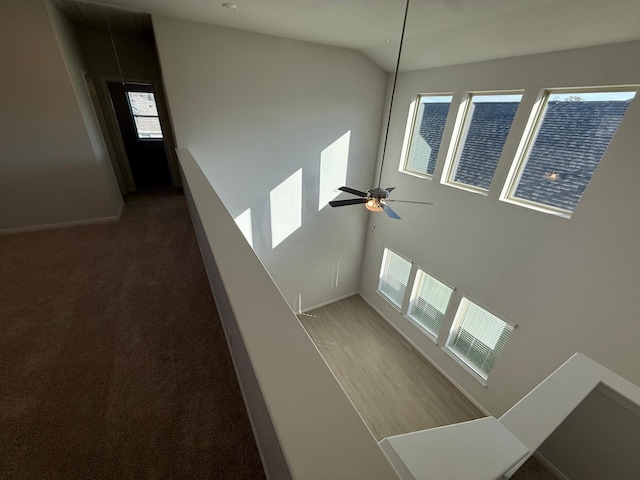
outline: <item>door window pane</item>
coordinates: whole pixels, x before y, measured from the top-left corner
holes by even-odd
[[[154,94],[150,92],[127,91],[127,96],[132,116],[133,116],[137,134],[139,139],[162,139],[163,137],[157,110]]]

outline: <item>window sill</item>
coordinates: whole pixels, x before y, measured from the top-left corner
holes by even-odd
[[[513,197],[501,197],[500,200],[507,203],[539,212],[566,219],[570,219],[573,213],[574,212],[563,210],[558,209],[533,202]]]
[[[450,181],[446,181],[441,183],[445,184],[444,185],[455,188],[472,193],[477,194],[484,196],[488,196],[488,190],[457,182]]]
[[[401,169],[399,172],[405,174],[419,178],[431,181],[433,180],[433,175],[429,174],[425,174],[417,172],[406,170]]]
[[[482,376],[466,362],[461,358],[454,352],[445,345],[442,348],[447,355],[460,365],[476,379],[483,387],[487,388],[487,379]]]
[[[438,345],[438,337],[433,333],[420,324],[417,320],[408,315],[404,315],[404,319],[405,318],[410,321],[411,324],[417,327],[420,331],[423,334],[437,345]]]
[[[400,307],[396,304],[388,297],[382,292],[380,290],[376,289],[376,293],[385,300],[388,304],[394,308],[397,312],[402,313],[402,308]]]

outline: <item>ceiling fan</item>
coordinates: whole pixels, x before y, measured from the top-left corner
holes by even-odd
[[[391,192],[396,187],[388,187],[384,188],[378,187],[370,189],[366,192],[361,191],[348,187],[342,186],[338,190],[362,197],[353,199],[330,201],[329,204],[333,207],[337,207],[358,204],[365,204],[365,208],[375,212],[384,211],[390,217],[396,219],[400,219],[399,215],[388,206],[386,202],[411,203],[418,204],[433,205],[433,203],[427,202],[412,201],[406,200],[395,200],[387,198]]]
[[[425,202],[402,200],[393,200],[388,198],[390,193],[396,187],[381,188],[381,180],[385,157],[390,124],[399,68],[410,0],[406,0],[406,4],[396,66],[387,122],[386,131],[380,168],[378,183],[377,187],[370,189],[365,192],[346,186],[340,187],[338,190],[358,196],[359,198],[329,201],[329,204],[333,207],[338,207],[359,204],[364,204],[368,210],[376,212],[384,211],[390,217],[396,219],[400,219],[397,213],[392,210],[387,204],[388,202],[411,203],[418,204],[433,205],[433,203]]]

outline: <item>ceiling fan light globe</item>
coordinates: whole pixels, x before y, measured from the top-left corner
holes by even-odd
[[[379,212],[383,211],[382,207],[379,202],[375,199],[369,199],[365,205],[366,209],[373,212]]]

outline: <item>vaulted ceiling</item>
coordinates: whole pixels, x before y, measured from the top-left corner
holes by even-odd
[[[411,0],[401,70],[411,70],[612,43],[640,39],[640,0]],[[394,69],[405,4],[403,0],[227,0],[232,8],[223,7],[224,0],[102,0],[95,2],[72,0],[57,0],[67,13],[96,28],[104,27],[104,9],[93,4],[116,7],[130,13],[117,15],[112,9],[108,17],[116,28],[140,28],[146,13],[167,16],[272,35],[358,50],[389,72]]]

